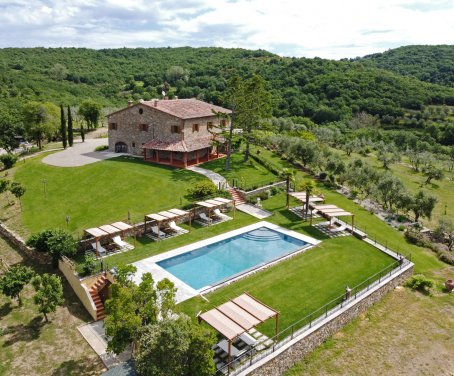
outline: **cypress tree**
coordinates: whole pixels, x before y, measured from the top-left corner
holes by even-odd
[[[85,134],[83,124],[81,124],[80,132],[82,140],[83,143],[85,140]]]
[[[60,107],[61,113],[61,130],[62,143],[65,150],[67,146],[67,135],[65,115],[64,112],[63,106],[61,103]]]
[[[73,126],[71,112],[70,106],[68,106],[68,143],[70,147],[73,146]]]

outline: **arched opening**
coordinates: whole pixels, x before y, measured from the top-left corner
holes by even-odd
[[[117,142],[115,145],[115,152],[118,153],[127,153],[128,149],[127,145],[123,142]]]

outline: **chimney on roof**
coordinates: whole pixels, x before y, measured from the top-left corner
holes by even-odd
[[[128,107],[134,106],[133,105],[133,101],[132,100],[128,100]]]
[[[158,100],[155,99],[154,102],[154,107],[157,107],[158,105]]]

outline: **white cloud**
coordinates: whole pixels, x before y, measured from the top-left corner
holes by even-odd
[[[162,0],[153,1],[138,0],[134,1],[114,0],[101,1],[89,0],[38,0],[30,1],[18,0],[5,3],[0,0],[0,46],[76,46],[98,48],[126,46],[210,46],[239,47],[255,49],[262,48],[282,55],[335,58],[353,57],[410,44],[454,44],[454,4],[452,0],[443,1],[425,0],[320,0],[316,1],[296,0],[240,0],[236,1],[220,0],[183,0],[171,2]]]

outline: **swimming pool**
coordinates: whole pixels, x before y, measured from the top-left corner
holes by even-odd
[[[156,264],[194,289],[199,290],[220,284],[224,281],[295,252],[313,244],[302,239],[302,236],[292,236],[269,226],[263,225],[244,232],[160,261]]]

